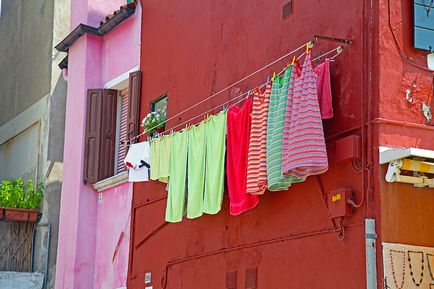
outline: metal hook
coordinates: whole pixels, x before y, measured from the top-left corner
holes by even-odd
[[[429,5],[430,6],[426,8],[427,15],[428,19],[430,16],[430,12],[432,8],[434,1],[434,0],[431,0]]]

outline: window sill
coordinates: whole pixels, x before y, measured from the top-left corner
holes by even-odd
[[[128,181],[128,171],[125,171],[114,176],[100,181],[94,184],[93,183],[93,188],[98,192],[120,185]]]

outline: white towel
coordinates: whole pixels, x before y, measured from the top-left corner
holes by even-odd
[[[129,171],[129,181],[134,182],[149,181],[149,169],[150,157],[150,146],[149,142],[142,142],[140,143],[136,143],[129,146],[128,152],[125,158],[124,163],[128,167]]]

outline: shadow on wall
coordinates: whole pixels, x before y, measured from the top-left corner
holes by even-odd
[[[63,160],[64,138],[66,103],[67,83],[60,74],[50,98],[50,106],[47,151],[47,161],[46,159],[47,168],[44,172],[43,180],[46,185],[42,210],[42,218],[37,228],[35,236],[34,255],[34,271],[45,273],[48,259],[48,279],[46,288],[54,288],[55,280],[55,269],[57,258],[57,252],[60,206],[63,169]],[[51,227],[50,234],[47,226],[39,225],[48,223]]]
[[[54,288],[55,280],[55,269],[57,257],[57,251],[59,222],[61,193],[63,169],[64,134],[65,126],[66,100],[67,90],[67,83],[60,73],[50,99],[49,127],[48,134],[47,161],[48,167],[45,173],[45,178],[46,186],[43,207],[43,217],[42,222],[48,222],[51,226],[51,230],[50,243],[48,243],[48,232],[46,227],[39,227],[36,235],[35,256],[38,256],[34,263],[36,271],[40,272],[44,272],[48,253],[48,278],[46,288]]]
[[[60,74],[50,99],[50,113],[49,128],[48,149],[48,153],[47,157],[48,161],[55,162],[63,162],[64,135],[65,125],[66,102],[67,86],[66,82]]]

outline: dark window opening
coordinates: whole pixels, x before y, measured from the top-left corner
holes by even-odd
[[[293,0],[291,0],[283,6],[282,11],[282,17],[285,18],[289,16],[293,13]]]
[[[151,102],[151,112],[160,112],[164,110],[166,114],[167,112],[168,98],[167,94],[166,94]],[[166,125],[165,122],[162,128],[164,130],[166,127]]]

